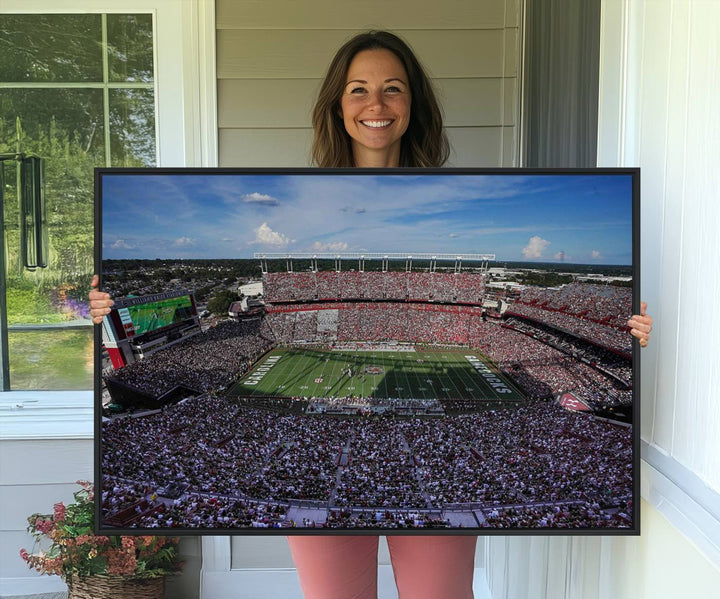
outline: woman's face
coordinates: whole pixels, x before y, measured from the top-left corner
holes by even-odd
[[[382,49],[360,51],[350,63],[340,104],[345,128],[352,140],[353,155],[356,166],[397,166],[399,162],[401,139],[407,128],[410,120],[411,96],[408,78],[402,63],[391,51]]]

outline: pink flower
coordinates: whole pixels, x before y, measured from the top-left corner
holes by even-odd
[[[45,520],[38,518],[35,523],[35,528],[43,534],[47,534],[53,527],[53,522],[50,520]]]
[[[151,545],[155,537],[151,536],[140,536],[136,538],[136,544],[147,547]]]
[[[57,522],[64,521],[66,513],[66,508],[62,502],[54,504],[54,520]]]
[[[121,539],[121,543],[123,548],[128,549],[134,549],[135,547],[135,541],[133,537],[123,536]]]
[[[112,575],[129,575],[134,573],[137,563],[134,552],[128,552],[127,550],[110,548],[108,551],[108,573]]]
[[[23,560],[27,562],[29,561],[29,554],[26,549],[22,548],[20,551],[20,555]]]

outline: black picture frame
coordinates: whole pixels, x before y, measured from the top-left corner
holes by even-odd
[[[639,346],[621,322],[640,309],[640,172],[638,168],[524,169],[97,168],[95,172],[96,232],[95,266],[104,289],[128,272],[112,260],[143,260],[127,288],[150,290],[138,299],[114,295],[116,306],[95,333],[95,438],[96,532],[107,534],[203,534],[292,535],[365,534],[640,535]],[[180,272],[176,265],[194,252],[204,265],[234,260],[210,248],[211,229],[242,221],[256,237],[236,251],[252,252],[263,277],[264,294],[233,327],[245,332],[216,335],[248,340],[267,324],[276,339],[252,356],[230,388],[175,404],[184,393],[201,391],[166,375],[171,392],[154,393],[141,386],[154,377],[143,370],[131,385],[108,363],[111,350],[156,371],[164,361],[166,343],[187,357],[190,345],[206,335],[197,294],[195,274],[152,290],[137,283]],[[287,358],[297,371],[305,358],[349,367],[311,380],[345,386],[322,394],[299,400],[276,399],[280,390],[233,397],[231,392],[261,368],[266,374]],[[429,371],[428,386],[451,380],[456,389],[443,396],[420,384],[403,397],[403,389],[343,400],[354,379],[365,385],[404,370],[415,376]],[[493,239],[517,239],[524,234],[523,260],[488,259]],[[471,381],[468,371],[498,390],[508,386],[521,397],[507,402],[470,382],[463,396],[456,381]],[[274,181],[268,188],[283,189],[283,182],[304,182],[302,201],[293,204],[291,196],[268,193],[256,181]],[[156,244],[143,223],[155,221],[176,234],[177,243]],[[423,330],[406,338],[378,337],[401,321]],[[508,355],[527,346],[528,357],[498,360],[493,351],[506,343]],[[548,383],[555,372],[574,380],[578,392]],[[632,288],[576,282],[595,278],[599,281],[630,279]],[[361,352],[407,354],[413,357],[363,360]],[[127,412],[114,414],[108,410],[108,386]],[[369,339],[341,339],[352,321]],[[272,218],[285,211],[282,221],[301,235],[275,228]],[[450,342],[470,338],[474,326],[483,346]],[[518,292],[507,272],[515,269],[526,290]],[[556,292],[527,283],[533,281],[566,285]],[[292,330],[280,353],[278,327],[285,332],[292,320]],[[463,363],[444,367],[445,349]],[[607,264],[613,251],[627,263]],[[339,527],[321,527],[323,513]],[[141,416],[146,399],[156,415]],[[352,503],[370,494],[381,501]],[[457,236],[442,227],[449,222],[458,227]],[[603,247],[580,256],[580,247]],[[313,455],[324,465],[307,468]],[[191,455],[198,472],[187,474]],[[237,466],[242,452],[253,457]],[[499,277],[489,269],[506,265]],[[583,411],[559,407],[558,400]],[[357,406],[354,414],[337,406]],[[322,430],[330,439],[323,449]],[[597,392],[607,380],[607,394]]]

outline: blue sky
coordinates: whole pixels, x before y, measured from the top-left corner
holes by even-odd
[[[371,175],[314,173],[289,175],[275,174],[159,174],[149,169],[146,174],[103,174],[103,258],[251,258],[254,252],[330,251],[473,253],[495,253],[498,260],[594,264],[631,264],[632,243],[631,200],[632,176],[616,174],[544,175],[511,173],[493,174],[393,174]]]

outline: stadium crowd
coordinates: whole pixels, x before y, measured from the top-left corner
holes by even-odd
[[[630,510],[627,502],[619,502],[621,507],[607,510],[603,510],[598,503],[591,503],[579,502],[565,504],[526,506],[516,506],[503,509],[494,508],[486,511],[485,520],[486,526],[492,528],[627,528],[631,526],[631,518],[627,515]]]
[[[631,463],[629,430],[611,425],[562,409],[553,402],[538,401],[514,410],[486,411],[439,421],[414,422],[412,428],[403,423],[399,425],[426,480],[425,488],[433,505],[460,503],[505,504],[545,501],[598,500],[604,497],[620,497],[629,492],[630,478],[627,466]]]
[[[405,529],[426,528],[450,528],[451,522],[438,516],[434,516],[430,513],[407,510],[374,510],[368,511],[343,508],[339,510],[330,510],[323,528],[361,528]]]
[[[286,343],[301,341],[322,342],[330,338],[340,342],[353,341],[382,341],[397,340],[416,343],[429,343],[445,345],[468,345],[473,337],[481,336],[482,320],[482,308],[467,306],[413,303],[379,302],[340,302],[329,304],[307,304],[284,308],[272,308],[266,316],[277,340]],[[319,320],[323,320],[323,326],[319,326]]]
[[[177,386],[181,385],[203,393],[225,387],[248,370],[255,360],[273,345],[274,339],[271,331],[264,320],[257,320],[239,322],[227,320],[169,347],[162,349],[145,359],[137,361],[107,374],[104,378],[116,381],[157,398]]]
[[[293,301],[374,299],[429,301],[453,303],[464,303],[477,304],[481,302],[485,291],[485,275],[467,272],[454,273],[418,271],[389,271],[385,272],[363,271],[303,271],[295,272],[264,273],[264,298],[266,302],[273,303]]]
[[[571,283],[559,289],[528,287],[522,290],[517,301],[508,308],[508,314],[522,316],[556,327],[583,339],[602,345],[629,356],[632,350],[631,338],[628,334],[627,320],[632,313],[632,288],[575,283]]]
[[[426,501],[416,479],[408,445],[402,434],[397,428],[394,420],[378,420],[373,426],[359,428],[350,441],[350,465],[342,473],[333,504],[340,506],[410,508],[426,505]]]
[[[348,402],[360,407],[382,404],[399,414],[409,400],[366,398],[314,398],[308,403],[295,398],[234,400],[208,393],[143,417],[119,417],[103,423],[103,518],[132,520],[132,526],[194,528],[297,526],[287,512],[297,502],[313,502],[327,510],[327,519],[316,526],[396,528],[448,526],[443,510],[457,509],[460,503],[473,510],[482,526],[599,527],[629,525],[625,510],[631,487],[631,431],[562,408],[548,399],[570,391],[596,409],[631,404],[631,367],[626,356],[630,339],[622,323],[629,313],[629,290],[591,285],[567,285],[560,290],[526,289],[504,318],[484,318],[481,306],[447,305],[477,302],[485,289],[482,275],[414,272],[307,272],[267,274],[266,294],[295,304],[268,306],[267,316],[250,321],[226,321],[106,376],[156,397],[180,385],[206,393],[220,390],[245,373],[274,343],[332,345],[402,341],[478,349],[491,358],[526,394],[529,403],[516,409],[483,410],[444,418],[337,417],[320,415]],[[447,414],[472,410],[466,400],[443,401]],[[327,294],[333,302],[316,302]],[[314,406],[301,416],[302,406]]]
[[[360,507],[407,511],[410,506],[438,510],[468,502],[476,508],[500,508],[505,505],[578,502],[587,509],[577,517],[586,519],[588,510],[615,510],[631,491],[631,431],[581,414],[568,411],[550,402],[535,401],[515,410],[499,410],[442,419],[335,418],[291,415],[254,409],[225,398],[204,395],[144,417],[119,418],[103,423],[103,517],[107,519],[143,499],[155,502],[156,510],[145,510],[139,526],[293,526],[286,518],[288,505],[307,500],[319,501],[331,513],[341,507],[349,511]],[[160,495],[166,487],[181,484],[185,492],[172,501]],[[564,522],[577,527],[569,516]],[[349,458],[341,465],[342,454]],[[383,525],[398,525],[386,520]]]
[[[609,372],[620,381],[628,386],[632,384],[632,370],[631,361],[628,357],[608,350],[543,324],[514,317],[510,317],[503,322],[505,326],[534,337],[580,360],[594,364],[603,370]]]
[[[536,287],[525,287],[520,294],[519,301],[524,304],[533,305],[549,311],[560,311],[578,317],[584,318],[619,328],[625,328],[632,309],[632,289],[628,287],[619,287],[607,285],[599,285],[583,283],[570,283],[558,289],[552,289]]]

